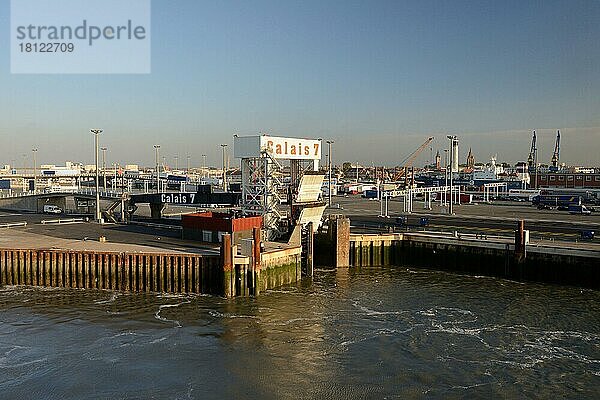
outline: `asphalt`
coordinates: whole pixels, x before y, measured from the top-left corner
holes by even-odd
[[[181,231],[176,229],[142,225],[99,224],[81,221],[71,222],[72,216],[60,216],[26,213],[0,212],[0,247],[43,248],[59,248],[64,249],[106,251],[172,252],[179,252],[199,254],[219,254],[218,246],[199,243],[180,239]],[[26,226],[3,228],[3,224],[27,222]],[[102,243],[98,240],[103,236],[107,241]],[[61,220],[60,224],[56,223],[57,219]]]
[[[593,231],[600,237],[600,212],[596,212],[591,215],[572,215],[565,211],[551,210],[540,210],[525,202],[509,202],[505,201],[488,204],[467,204],[454,207],[454,215],[449,215],[447,207],[440,207],[439,203],[432,204],[432,210],[424,209],[424,202],[414,202],[412,214],[404,213],[402,200],[392,199],[388,204],[388,218],[380,217],[380,202],[355,196],[341,197],[333,197],[333,207],[328,209],[326,213],[347,215],[350,219],[354,232],[361,232],[395,230],[423,230],[456,231],[460,233],[471,233],[485,235],[512,236],[519,220],[525,220],[525,229],[529,230],[532,238],[544,240],[557,240],[580,241],[582,231]],[[427,218],[425,224],[421,223],[421,218]],[[402,224],[399,217],[405,220]]]

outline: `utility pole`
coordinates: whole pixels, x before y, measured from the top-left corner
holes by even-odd
[[[332,203],[332,144],[335,142],[332,140],[327,140],[326,142],[328,145],[328,169],[329,173],[328,182],[328,206],[331,207]]]
[[[34,177],[33,182],[34,180],[33,187],[34,194],[37,188],[37,171],[36,154],[38,150],[39,149],[36,148],[32,149],[33,157],[33,163],[34,165],[33,172]]]
[[[448,184],[448,149],[444,149],[444,157],[445,169],[444,167],[445,173],[445,185],[447,188]],[[444,205],[448,204],[447,203],[447,190],[445,190],[444,193],[443,198],[444,196]]]
[[[450,154],[450,176],[449,180],[450,188],[450,193],[449,214],[452,215],[453,213],[453,174],[454,152],[453,153],[454,144],[457,140],[456,136],[448,135],[447,135],[448,140],[449,138],[450,144],[449,150]]]
[[[155,167],[156,177],[157,193],[160,193],[160,174],[159,155],[159,150],[161,146],[159,145],[154,145],[155,153]]]
[[[100,148],[100,149],[102,152],[102,167],[103,183],[103,187],[106,192],[107,187],[106,186],[106,152],[107,148],[105,147]]]
[[[99,145],[99,135],[104,131],[101,129],[91,129],[90,131],[95,137],[95,151],[94,149],[95,157],[95,183],[96,205],[95,210],[96,208],[96,214],[95,216],[96,222],[101,223],[100,201],[99,188],[99,172],[98,159],[99,153],[98,155]]]
[[[223,167],[223,188],[224,192],[227,192],[227,186],[226,167],[226,150],[227,144],[221,144],[222,149],[222,153],[223,161],[222,159]]]
[[[538,155],[537,142],[534,149],[534,158],[535,172],[534,177],[535,175],[535,189],[538,189],[538,172],[539,168],[538,161]]]

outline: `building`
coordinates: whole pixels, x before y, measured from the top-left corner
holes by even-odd
[[[600,173],[596,172],[592,173],[559,172],[561,173],[539,173],[537,176],[537,187],[542,188],[588,188],[592,189],[596,188],[600,188]],[[535,173],[531,178],[535,179]]]
[[[261,228],[262,224],[262,216],[244,217],[237,217],[232,214],[212,212],[206,212],[190,214],[182,216],[183,239],[197,240],[203,242],[220,243],[224,234],[232,234],[232,244],[239,244],[242,239],[252,238],[252,234],[253,228]]]
[[[475,164],[475,158],[472,153],[472,149],[470,148],[467,156],[466,163],[466,167],[472,169],[474,168]]]

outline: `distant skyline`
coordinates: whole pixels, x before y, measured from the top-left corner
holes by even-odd
[[[89,128],[104,128],[100,143],[108,148],[107,162],[154,165],[154,144],[159,144],[169,166],[177,154],[182,168],[188,154],[194,166],[199,166],[205,153],[210,165],[220,165],[220,143],[232,143],[232,136],[268,133],[272,135],[334,139],[334,161],[397,165],[429,136],[434,136],[433,153],[447,147],[446,133],[459,136],[463,163],[471,146],[478,162],[497,154],[499,160],[513,163],[527,158],[533,128],[538,132],[539,162],[549,163],[557,128],[562,132],[561,160],[569,164],[600,166],[600,2],[596,1],[301,1],[237,1],[221,2],[153,0],[152,5],[152,74],[143,75],[10,75],[10,0],[0,0],[0,75],[0,163],[21,166],[23,153],[30,161],[32,148],[38,148],[38,164],[69,161],[93,162],[93,140]],[[429,149],[417,161],[421,165],[430,159]]]

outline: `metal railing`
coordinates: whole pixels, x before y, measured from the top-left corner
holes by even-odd
[[[44,225],[49,224],[70,224],[86,222],[88,220],[85,218],[71,218],[69,219],[62,219],[46,220],[42,220],[40,223]]]
[[[27,226],[27,222],[17,222],[13,223],[0,223],[0,228],[4,228],[21,227],[25,227]]]
[[[94,196],[96,195],[96,191],[93,189],[82,188],[84,189],[73,190],[55,191],[49,191],[49,192],[42,190],[29,191],[15,192],[11,191],[2,193],[0,193],[0,199],[29,197],[31,196],[42,195],[65,194],[76,194]],[[120,198],[125,194],[120,191],[105,190],[107,191],[100,191],[99,193],[101,198]]]

